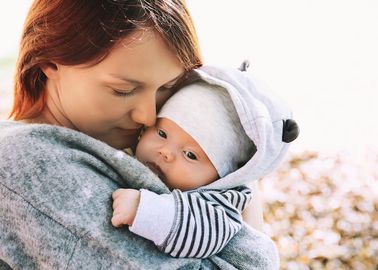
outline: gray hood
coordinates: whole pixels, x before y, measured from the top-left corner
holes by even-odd
[[[202,188],[209,189],[226,189],[237,186],[247,184],[252,181],[263,177],[275,169],[283,159],[287,151],[291,141],[295,140],[299,133],[299,129],[296,123],[292,118],[292,112],[284,101],[267,87],[264,83],[256,79],[250,72],[242,71],[238,69],[208,66],[204,66],[199,69],[195,70],[196,75],[202,80],[210,84],[221,86],[227,90],[231,97],[243,127],[246,133],[255,144],[257,151],[247,163],[237,170]]]

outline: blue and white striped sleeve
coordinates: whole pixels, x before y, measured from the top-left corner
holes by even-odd
[[[236,188],[228,190],[199,190],[187,192],[182,192],[176,189],[172,192],[176,205],[176,216],[169,234],[165,241],[159,247],[162,251],[175,257],[184,257],[205,258],[215,254],[222,250],[228,242],[242,227],[242,219],[241,212],[244,210],[251,198],[251,190],[245,186],[241,186]]]

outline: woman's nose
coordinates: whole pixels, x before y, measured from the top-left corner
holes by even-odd
[[[152,126],[155,124],[156,118],[156,101],[155,96],[149,95],[150,96],[145,96],[143,97],[134,104],[134,108],[131,113],[131,117],[134,122],[137,123],[141,124],[145,126]]]

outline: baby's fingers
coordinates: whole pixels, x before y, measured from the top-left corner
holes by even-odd
[[[118,189],[112,193],[112,199],[114,200],[121,195],[124,189]]]
[[[112,204],[113,211],[114,210],[117,208],[118,208],[118,207],[121,203],[121,201],[117,199],[115,199]]]
[[[122,227],[120,226],[124,225],[123,219],[123,215],[119,214],[115,214],[115,216],[114,214],[111,220],[112,225],[115,227]]]

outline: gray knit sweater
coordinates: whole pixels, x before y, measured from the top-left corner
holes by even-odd
[[[159,193],[170,192],[165,185],[147,168],[130,156],[84,134],[65,128],[47,125],[23,124],[10,121],[0,122],[0,267],[7,265],[14,269],[240,269],[278,269],[277,251],[272,241],[266,236],[246,226],[238,233],[220,253],[207,259],[177,259],[163,253],[156,248],[153,243],[129,232],[128,228],[117,229],[111,226],[110,220],[112,215],[111,198],[112,192],[119,187],[144,188]]]

